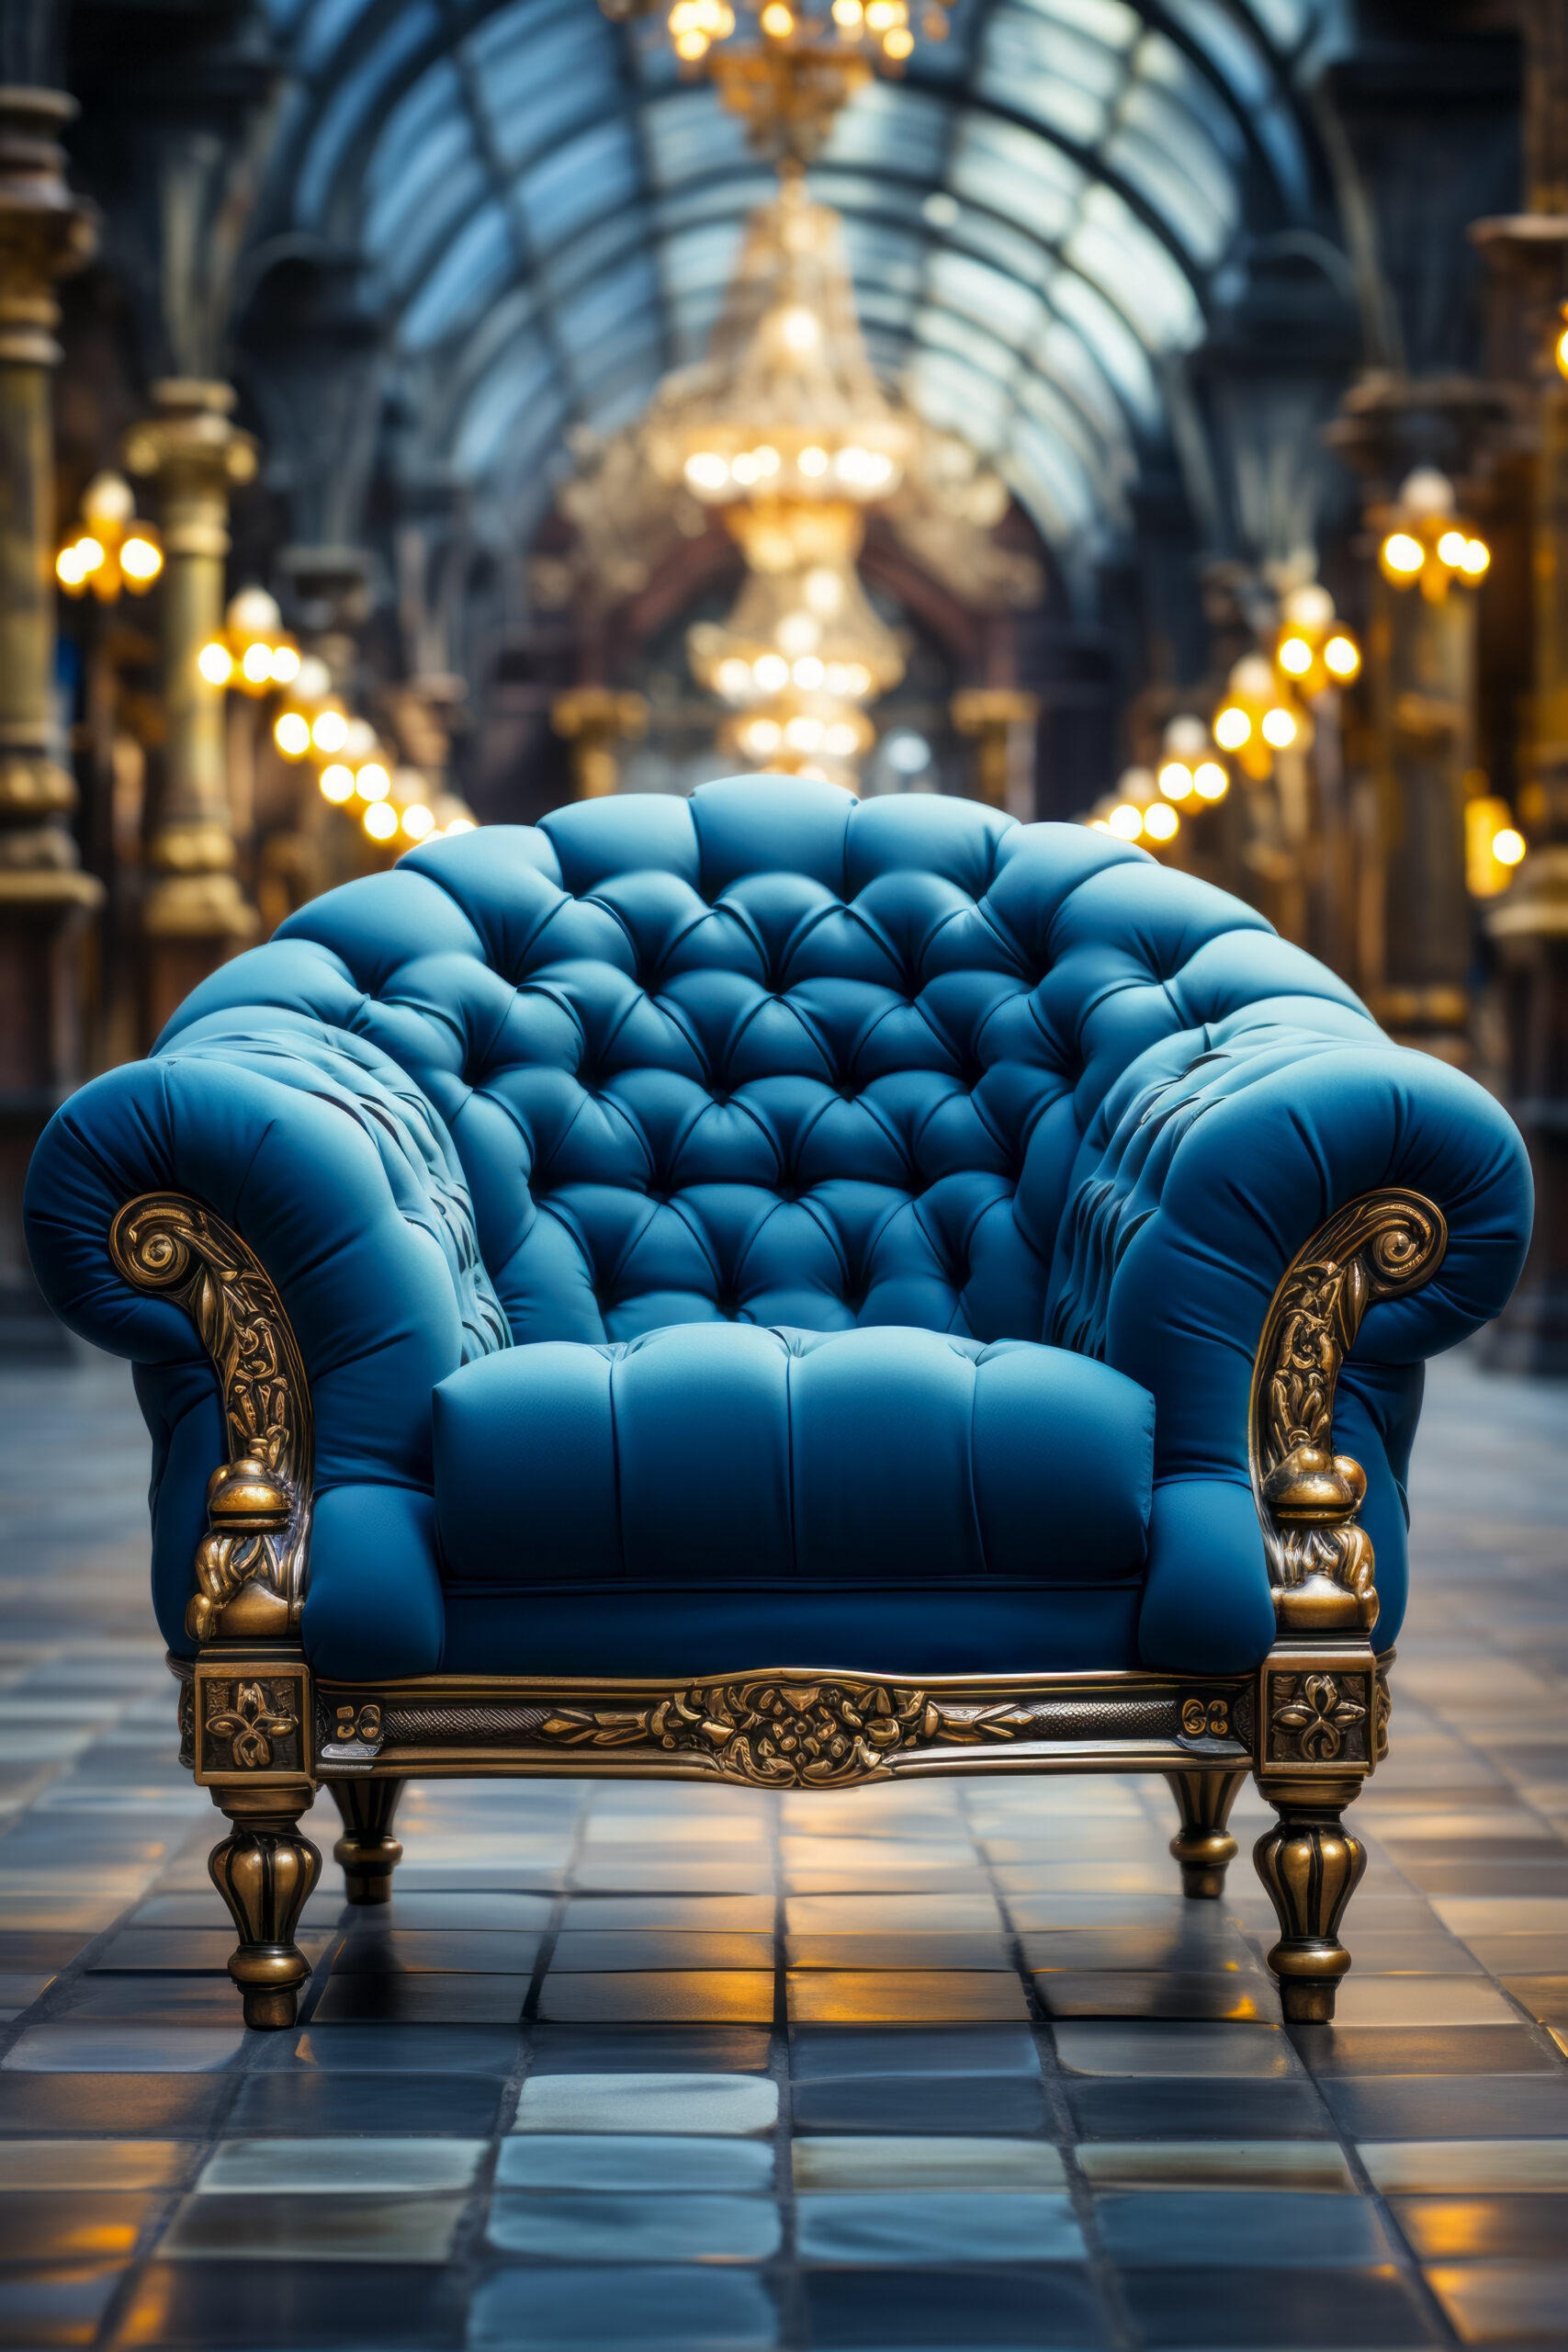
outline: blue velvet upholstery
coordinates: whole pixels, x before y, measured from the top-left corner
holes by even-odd
[[[118,1206],[154,1187],[191,1192],[243,1233],[276,1281],[299,1339],[316,1405],[318,1487],[305,1643],[321,1670],[365,1679],[484,1663],[611,1666],[666,1620],[708,1627],[721,1666],[777,1662],[784,1630],[796,1662],[897,1666],[836,1649],[907,1620],[927,1671],[959,1665],[1132,1664],[1225,1670],[1258,1658],[1274,1621],[1246,1463],[1247,1384],[1265,1307],[1288,1259],[1335,1208],[1372,1187],[1401,1182],[1435,1199],[1450,1226],[1446,1263],[1425,1291],[1371,1309],[1341,1385],[1340,1442],[1366,1466],[1386,1644],[1404,1607],[1404,1477],[1424,1361],[1498,1311],[1517,1274],[1530,1223],[1528,1163],[1506,1114],[1461,1075],[1388,1043],[1347,989],[1242,905],[1107,838],[1075,827],[1019,826],[972,803],[922,796],[857,803],[832,786],[766,777],[574,806],[533,829],[493,828],[415,851],[393,871],[320,898],[196,990],[145,1060],[84,1088],[51,1124],[28,1178],[28,1236],[44,1291],[73,1329],[133,1360],[154,1443],[154,1584],[161,1626],[177,1650],[206,1472],[220,1451],[212,1380],[184,1314],[122,1283],[105,1245]],[[448,1494],[433,1454],[433,1391],[452,1397],[540,1390],[587,1450],[605,1384],[639,1363],[618,1345],[688,1325],[831,1334],[876,1327],[1057,1349],[1111,1367],[1153,1402],[1153,1487],[1142,1594],[1100,1577],[1145,1473],[1134,1466],[1103,1522],[1041,1526],[1032,1589],[995,1572],[982,1507],[947,1511],[966,1549],[929,1581],[889,1540],[878,1572],[910,1584],[906,1600],[826,1578],[817,1602],[792,1566],[770,1594],[739,1558],[702,1585],[604,1598],[558,1540],[524,1521],[510,1530],[517,1584],[494,1581],[465,1532],[484,1524],[479,1493]],[[1066,1367],[1047,1358],[1017,1408],[1048,1460]],[[835,1359],[769,1343],[771,1395]],[[1010,1561],[1039,1465],[1017,1468],[1000,1553]],[[583,1539],[608,1553],[605,1498],[583,1492]],[[710,1478],[691,1507],[716,1528],[729,1506]],[[964,1373],[962,1349],[950,1361],[976,1400],[1004,1353]],[[667,1537],[637,1532],[658,1578],[674,1571]],[[669,1444],[701,1459],[705,1432],[672,1419]],[[648,1346],[647,1369],[686,1361],[673,1340]],[[874,1429],[877,1453],[898,1441],[892,1405]]]

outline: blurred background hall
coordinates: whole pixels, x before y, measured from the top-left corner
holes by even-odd
[[[1351,981],[1394,1035],[1464,1065],[1506,1098],[1530,1139],[1542,1205],[1535,1259],[1494,1349],[1525,1370],[1568,1365],[1563,1281],[1568,763],[1568,17],[1555,0],[1411,6],[1311,0],[840,0],[815,18],[698,0],[649,12],[633,0],[4,0],[0,98],[0,824],[5,1322],[13,1348],[51,1344],[19,1252],[15,1192],[33,1138],[65,1087],[142,1050],[194,980],[313,895],[450,825],[529,820],[576,794],[668,790],[748,767],[825,773],[862,791],[970,794],[1030,817],[1100,823],[1247,899]]]
[[[1111,2346],[1115,2352],[1568,2343],[1568,0],[0,0],[0,2346],[633,2347],[642,2352]],[[1434,1370],[1413,1476],[1415,1602],[1400,1647],[1399,1744],[1359,1811],[1373,1859],[1337,2025],[1287,2029],[1264,1964],[1270,1915],[1244,1860],[1222,1905],[1182,1905],[1158,1779],[936,1781],[834,1796],[528,1781],[411,1787],[397,1898],[382,1926],[344,1911],[330,1866],[299,1938],[313,1968],[298,2031],[245,2035],[223,1964],[231,1936],[206,1869],[212,1809],[175,1763],[175,1701],[146,1603],[145,1438],[126,1367],[67,1343],[27,1267],[20,1185],[37,1136],[73,1087],[144,1052],[191,986],[314,897],[442,832],[534,820],[578,796],[669,792],[749,769],[829,778],[862,794],[942,793],[1112,833],[1246,899],[1351,983],[1394,1037],[1469,1070],[1523,1128],[1539,1191],[1533,1254],[1502,1320]]]

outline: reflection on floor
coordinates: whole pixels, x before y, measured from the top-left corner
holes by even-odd
[[[0,2346],[637,2347],[637,2352],[752,2352],[752,2347],[1328,2346],[1568,2343],[1568,1580],[1562,1478],[1568,1392],[1486,1380],[1459,1358],[1435,1368],[1416,1476],[1416,1601],[1395,1674],[1394,1755],[1357,1811],[1373,1859],[1348,1920],[1355,1962],[1335,2028],[1284,2030],[1261,1958],[1271,1923],[1244,1851],[1224,1905],[1184,1905],[1166,1848],[1174,1815],[1159,1781],[938,1781],[836,1797],[577,1783],[419,1787],[399,1824],[408,1854],[389,1916],[342,1912],[333,1866],[306,1916],[315,1974],[300,2031],[244,2037],[222,1962],[231,1942],[204,1867],[218,1820],[176,1769],[174,1700],[145,1603],[144,1440],[118,1366],[0,1380]],[[1264,1816],[1250,1791],[1236,1826],[1245,1845]]]

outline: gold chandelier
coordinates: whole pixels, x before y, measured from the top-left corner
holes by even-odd
[[[725,105],[743,119],[753,144],[764,153],[807,162],[818,153],[837,112],[878,71],[897,75],[917,45],[908,0],[832,0],[829,16],[808,15],[787,1],[674,0],[665,16],[668,36],[684,72],[712,78]],[[663,0],[601,0],[602,11],[615,22],[650,18]],[[931,41],[945,40],[949,28],[948,0],[927,0],[920,16],[920,35]]]
[[[809,200],[799,175],[784,175],[776,201],[753,211],[724,311],[701,369],[668,379],[649,415],[644,442],[653,469],[669,483],[681,482],[700,503],[728,508],[746,500],[809,507],[828,501],[863,505],[886,499],[902,479],[912,438],[909,421],[896,412],[871,371],[856,314],[839,214]]]

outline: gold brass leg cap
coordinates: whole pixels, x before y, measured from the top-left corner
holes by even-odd
[[[344,1870],[346,1897],[350,1905],[383,1905],[390,1901],[392,1874],[404,1851],[397,1839],[364,1840],[347,1835],[335,1842],[333,1857]]]
[[[1183,1830],[1170,1840],[1169,1849],[1180,1865],[1184,1895],[1190,1899],[1216,1900],[1224,1894],[1226,1868],[1238,1851],[1235,1840],[1224,1831]]]
[[[1334,1980],[1315,1982],[1287,1977],[1280,1980],[1280,1996],[1283,2017],[1290,2023],[1330,2023],[1334,2018],[1337,1986]]]
[[[246,1989],[243,1993],[244,2023],[247,2029],[265,2030],[285,2030],[295,2025],[298,2014],[298,1992],[294,1985],[286,1988],[270,1990]]]

